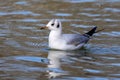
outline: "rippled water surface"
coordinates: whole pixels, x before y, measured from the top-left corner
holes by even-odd
[[[0,80],[50,80],[48,79],[55,80],[120,80],[120,0],[10,0],[4,1],[6,0],[0,0]],[[47,41],[49,32],[48,30],[40,30],[40,26],[45,26],[49,20],[55,18],[62,20],[63,30],[64,33],[84,33],[89,30],[94,26],[98,26],[99,29],[106,29],[103,31],[95,34],[89,42],[83,49],[76,51],[63,51],[49,50]]]

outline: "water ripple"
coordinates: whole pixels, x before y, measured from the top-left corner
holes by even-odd
[[[3,37],[4,35],[4,37],[9,35],[10,31],[8,30],[0,30],[0,37]]]
[[[72,14],[66,13],[57,13],[53,15],[57,16],[72,16]]]
[[[77,24],[76,24],[71,24],[71,26],[76,27],[85,28],[89,28],[94,26],[87,25]]]
[[[12,39],[8,39],[4,41],[5,44],[18,49],[23,50],[25,50],[37,52],[43,51],[39,48],[39,46],[31,44],[31,48],[29,45],[29,47],[24,45],[19,42]],[[46,44],[42,45],[44,44],[41,45],[46,46]],[[24,42],[23,41],[23,43],[24,43]]]
[[[45,58],[41,57],[29,56],[14,56],[15,59],[18,60],[28,61],[33,62],[38,62],[42,63],[49,64],[49,60]]]
[[[76,3],[80,3],[91,2],[95,2],[97,0],[64,0],[64,2]]]
[[[42,43],[28,42],[28,41],[24,43],[30,46],[46,46],[46,44]]]
[[[106,45],[99,44],[99,45],[94,45],[94,47],[91,46],[91,44],[87,45],[87,48],[89,48],[93,53],[97,53],[97,54],[111,54],[112,53],[112,54],[119,54],[120,51],[120,46],[119,45],[116,45],[116,46],[109,46],[109,45],[108,46]],[[91,46],[91,47],[90,46]]]
[[[22,10],[21,11],[17,11],[9,12],[0,12],[0,16],[13,15],[26,15],[24,16],[29,15],[36,16],[40,16],[40,14],[37,14],[30,11]]]
[[[35,29],[35,27],[32,27],[28,26],[30,27],[26,26],[19,26],[16,28],[20,29],[24,29],[22,30],[28,29],[33,30],[31,29]]]
[[[27,5],[29,4],[25,1],[17,1],[19,2],[15,2],[15,4],[23,5]]]
[[[89,69],[85,69],[83,70],[91,73],[102,73],[102,71],[101,70]]]
[[[99,34],[110,36],[119,37],[120,36],[120,32],[114,31],[110,31],[112,32],[102,32]]]
[[[38,19],[28,18],[24,19],[20,19],[14,20],[16,19],[13,20],[9,20],[11,21],[24,22],[40,22],[42,20]]]
[[[101,16],[101,14],[97,14],[85,13],[81,13],[78,15],[84,15],[90,17],[96,17]]]
[[[119,13],[120,11],[120,9],[114,8],[106,8],[102,10],[106,11],[111,12],[117,13],[115,12]]]

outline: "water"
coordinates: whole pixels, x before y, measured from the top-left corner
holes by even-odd
[[[53,0],[49,1],[45,0],[13,0],[3,1],[1,0],[0,3],[0,58],[0,80],[50,80],[48,79],[55,80],[119,80],[120,78],[120,22],[120,1],[118,0],[61,0]],[[47,41],[49,32],[46,30],[40,30],[40,26],[45,26],[49,20],[55,18],[62,20],[63,29],[64,33],[84,33],[89,30],[94,26],[98,26],[100,29],[105,28],[105,30],[99,33],[96,33],[93,37],[89,42],[83,49],[76,51],[65,51],[49,50]]]

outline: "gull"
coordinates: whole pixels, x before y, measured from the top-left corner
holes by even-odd
[[[85,45],[91,38],[92,35],[97,32],[97,30],[96,32],[97,27],[92,28],[91,30],[86,33],[82,34],[63,34],[62,31],[62,25],[60,20],[58,19],[54,19],[50,20],[46,26],[40,28],[43,29],[49,29],[50,31],[48,41],[49,41],[48,44],[49,42],[49,47],[50,49],[65,50],[75,50],[79,49]]]

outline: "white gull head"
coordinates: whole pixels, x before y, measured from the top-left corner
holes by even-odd
[[[56,19],[51,19],[53,20],[50,20],[46,26],[46,28],[47,26],[49,30],[60,31],[62,30],[62,26],[60,20]]]

